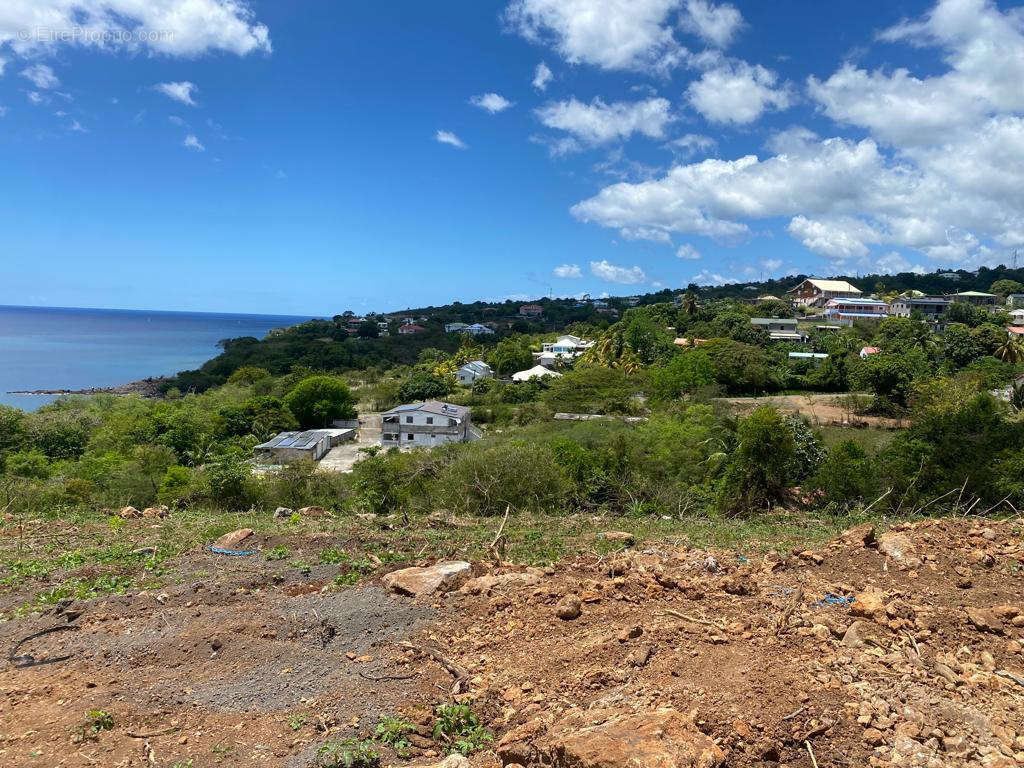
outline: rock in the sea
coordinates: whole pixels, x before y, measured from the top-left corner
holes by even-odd
[[[458,588],[467,580],[471,572],[471,564],[463,561],[451,561],[439,563],[428,567],[415,567],[398,570],[385,575],[382,580],[386,588],[397,593],[412,596],[426,596],[446,593]]]
[[[567,595],[555,606],[555,614],[559,619],[566,620],[573,620],[581,616],[582,612],[582,604],[579,598],[574,595]]]
[[[242,528],[223,535],[214,542],[214,546],[225,549],[237,549],[241,543],[253,535],[254,531],[248,528]]]
[[[615,713],[595,726],[593,711],[584,715],[569,715],[555,725],[540,750],[546,757],[545,763],[556,768],[701,768],[719,768],[725,764],[726,754],[708,736],[698,730],[695,724],[695,713],[685,715],[676,710],[667,708],[639,713],[628,712]]]

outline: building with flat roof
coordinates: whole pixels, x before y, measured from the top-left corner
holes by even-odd
[[[862,295],[862,291],[847,281],[843,280],[831,280],[815,278],[808,278],[787,292],[787,294],[795,305],[806,306],[822,306],[829,300],[835,298],[855,298]]]
[[[824,317],[833,322],[843,325],[852,325],[855,320],[881,320],[889,315],[889,305],[883,301],[877,299],[863,298],[835,298],[826,302],[823,313]]]
[[[999,298],[994,294],[975,291],[964,291],[958,293],[946,295],[946,298],[952,302],[967,303],[979,306],[994,306]]]
[[[894,316],[908,318],[915,312],[920,313],[926,321],[934,325],[941,325],[941,318],[952,302],[947,298],[943,297],[902,295],[896,298],[890,305],[890,313]]]
[[[255,458],[259,463],[282,464],[305,459],[319,461],[332,447],[355,438],[356,429],[351,428],[325,429],[283,432],[254,448]]]

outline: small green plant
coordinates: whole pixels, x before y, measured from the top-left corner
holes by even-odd
[[[123,529],[126,523],[125,519],[117,515],[111,515],[108,520],[108,524],[111,530],[115,532],[118,532]]]
[[[303,575],[309,575],[311,572],[311,565],[301,560],[291,561],[290,566],[296,569]]]
[[[383,716],[379,721],[375,732],[375,738],[380,742],[392,747],[399,757],[406,757],[411,745],[408,738],[409,734],[414,732],[415,728],[414,724],[400,717]]]
[[[290,524],[294,525],[298,525],[302,519],[301,515],[297,512],[293,512],[288,519]]]
[[[288,725],[292,731],[299,731],[304,727],[307,721],[306,715],[302,714],[297,714],[290,717],[288,721]]]
[[[494,739],[490,731],[483,727],[478,717],[467,704],[440,705],[436,710],[436,719],[433,731],[434,739],[441,743],[448,754],[458,753],[467,756],[483,748]]]
[[[213,745],[210,751],[221,759],[230,756],[234,753],[235,749],[233,746],[218,743]]]
[[[321,551],[319,557],[320,564],[345,564],[351,561],[352,557],[342,550],[335,548],[328,548]]]
[[[380,756],[371,741],[350,738],[339,742],[326,741],[318,750],[316,765],[320,768],[376,768],[379,764]]]
[[[288,548],[279,545],[267,550],[265,557],[267,561],[277,561],[286,559],[290,553]]]
[[[88,728],[92,733],[97,734],[103,731],[108,731],[113,729],[115,722],[112,714],[102,709],[94,709],[88,711],[86,718]]]
[[[173,764],[172,768],[194,768],[194,762],[192,758],[187,759],[179,761]]]

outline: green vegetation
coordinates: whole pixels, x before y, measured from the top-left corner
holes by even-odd
[[[375,768],[380,763],[380,755],[374,746],[372,741],[350,738],[337,742],[328,740],[317,750],[316,765],[320,768]]]
[[[467,704],[440,705],[436,711],[436,717],[433,733],[435,740],[441,744],[449,755],[457,753],[467,756],[484,748],[493,740],[493,735],[482,724],[478,717]]]
[[[415,725],[407,720],[399,717],[384,716],[379,720],[375,733],[375,739],[381,743],[392,747],[399,757],[406,757],[411,744],[407,736],[415,731]]]

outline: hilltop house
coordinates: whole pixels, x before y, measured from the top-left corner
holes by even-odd
[[[382,414],[382,448],[399,447],[403,448],[430,447],[447,443],[464,442],[478,439],[483,435],[472,425],[469,408],[436,401],[402,405]]]
[[[408,335],[422,333],[426,332],[427,329],[422,326],[415,324],[405,324],[399,327],[398,332],[401,335]]]
[[[1012,293],[1007,295],[1006,300],[1006,305],[1012,309],[1024,307],[1024,293]]]
[[[528,304],[520,306],[519,314],[524,317],[537,317],[543,315],[543,306],[536,304]]]
[[[494,374],[493,370],[488,364],[481,360],[465,363],[456,373],[456,378],[459,383],[465,385],[471,385],[481,378],[493,378]]]
[[[798,321],[795,319],[781,318],[752,318],[750,322],[751,324],[768,332],[770,340],[803,341],[805,337],[805,334],[797,330]]]
[[[794,304],[801,306],[822,306],[831,299],[842,298],[858,298],[863,292],[845,280],[829,280],[814,278],[808,278],[792,289],[787,292]]]
[[[535,359],[543,367],[550,367],[559,362],[569,362],[580,356],[590,348],[594,346],[594,342],[585,340],[577,336],[571,335],[562,335],[554,342],[546,342],[542,344],[542,352],[533,354]]]
[[[485,335],[492,335],[495,331],[486,325],[475,323],[468,326],[464,331],[464,332],[474,336]]]
[[[469,326],[469,324],[458,322],[453,322],[444,324],[444,329],[446,333],[460,333],[465,331]]]
[[[894,300],[890,306],[890,311],[893,316],[908,318],[915,312],[919,312],[926,321],[934,325],[940,324],[940,318],[952,302],[949,299],[942,297],[901,295]]]
[[[842,325],[852,325],[855,320],[881,320],[887,317],[889,313],[889,305],[882,300],[867,298],[842,298],[840,299],[830,299],[825,305],[823,316]]]
[[[986,306],[990,307],[996,304],[998,297],[994,294],[975,291],[966,291],[953,294],[950,294],[945,297],[952,302],[966,303],[978,306]]]

